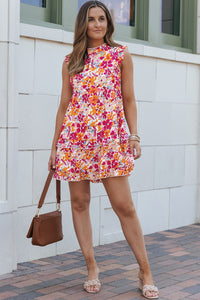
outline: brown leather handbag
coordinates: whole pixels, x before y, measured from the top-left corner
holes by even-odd
[[[38,204],[38,208],[36,214],[33,218],[30,227],[26,236],[27,238],[31,238],[32,236],[32,244],[34,245],[41,246],[45,246],[52,243],[57,242],[63,239],[62,226],[62,214],[60,208],[60,181],[56,179],[56,188],[57,206],[57,210],[56,210],[52,212],[41,214],[39,216],[39,210],[42,206],[47,192],[52,179],[53,175],[55,171],[54,169],[51,169],[48,176],[42,193]]]

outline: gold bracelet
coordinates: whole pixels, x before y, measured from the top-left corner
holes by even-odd
[[[135,140],[139,142],[140,142],[140,137],[136,134],[133,134],[129,135],[129,140]]]
[[[139,137],[137,138],[141,138],[136,134],[130,134],[129,137],[134,136]]]

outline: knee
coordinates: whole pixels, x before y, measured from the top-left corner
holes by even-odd
[[[116,213],[119,215],[126,217],[134,217],[136,215],[136,211],[133,203],[132,202],[128,203],[120,202],[122,203],[119,203],[115,209]]]
[[[90,202],[90,194],[85,193],[81,193],[81,194],[78,193],[74,195],[71,198],[71,202],[72,210],[79,212],[81,212],[87,210],[89,206]]]

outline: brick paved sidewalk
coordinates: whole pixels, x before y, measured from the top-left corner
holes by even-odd
[[[95,254],[100,270],[100,279],[103,283],[102,288],[99,294],[89,294],[83,291],[82,284],[87,275],[86,270],[85,262],[80,251],[73,252],[43,259],[18,264],[18,269],[6,275],[0,276],[0,299],[27,300],[32,299],[45,300],[64,299],[75,300],[100,299],[129,300],[146,299],[141,294],[138,288],[138,282],[137,278],[138,266],[134,257],[126,241],[122,241],[102,246],[95,247]],[[155,284],[159,287],[160,295],[160,300],[171,299],[175,300],[180,299],[184,300],[195,299],[200,300],[200,223],[172,230],[164,231],[144,236],[152,272]]]

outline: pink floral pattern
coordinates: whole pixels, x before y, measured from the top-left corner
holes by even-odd
[[[82,72],[70,77],[70,82],[73,89],[73,94],[67,109],[62,126],[60,136],[57,143],[56,170],[53,177],[60,180],[77,181],[89,179],[93,182],[99,182],[102,178],[129,175],[134,168],[134,157],[130,152],[125,118],[124,114],[121,87],[121,71],[120,66],[121,62],[124,57],[124,50],[126,46],[112,47],[104,43],[103,45],[93,48],[88,48],[88,56],[85,60],[84,68]],[[67,54],[65,61],[68,61],[69,57]]]

